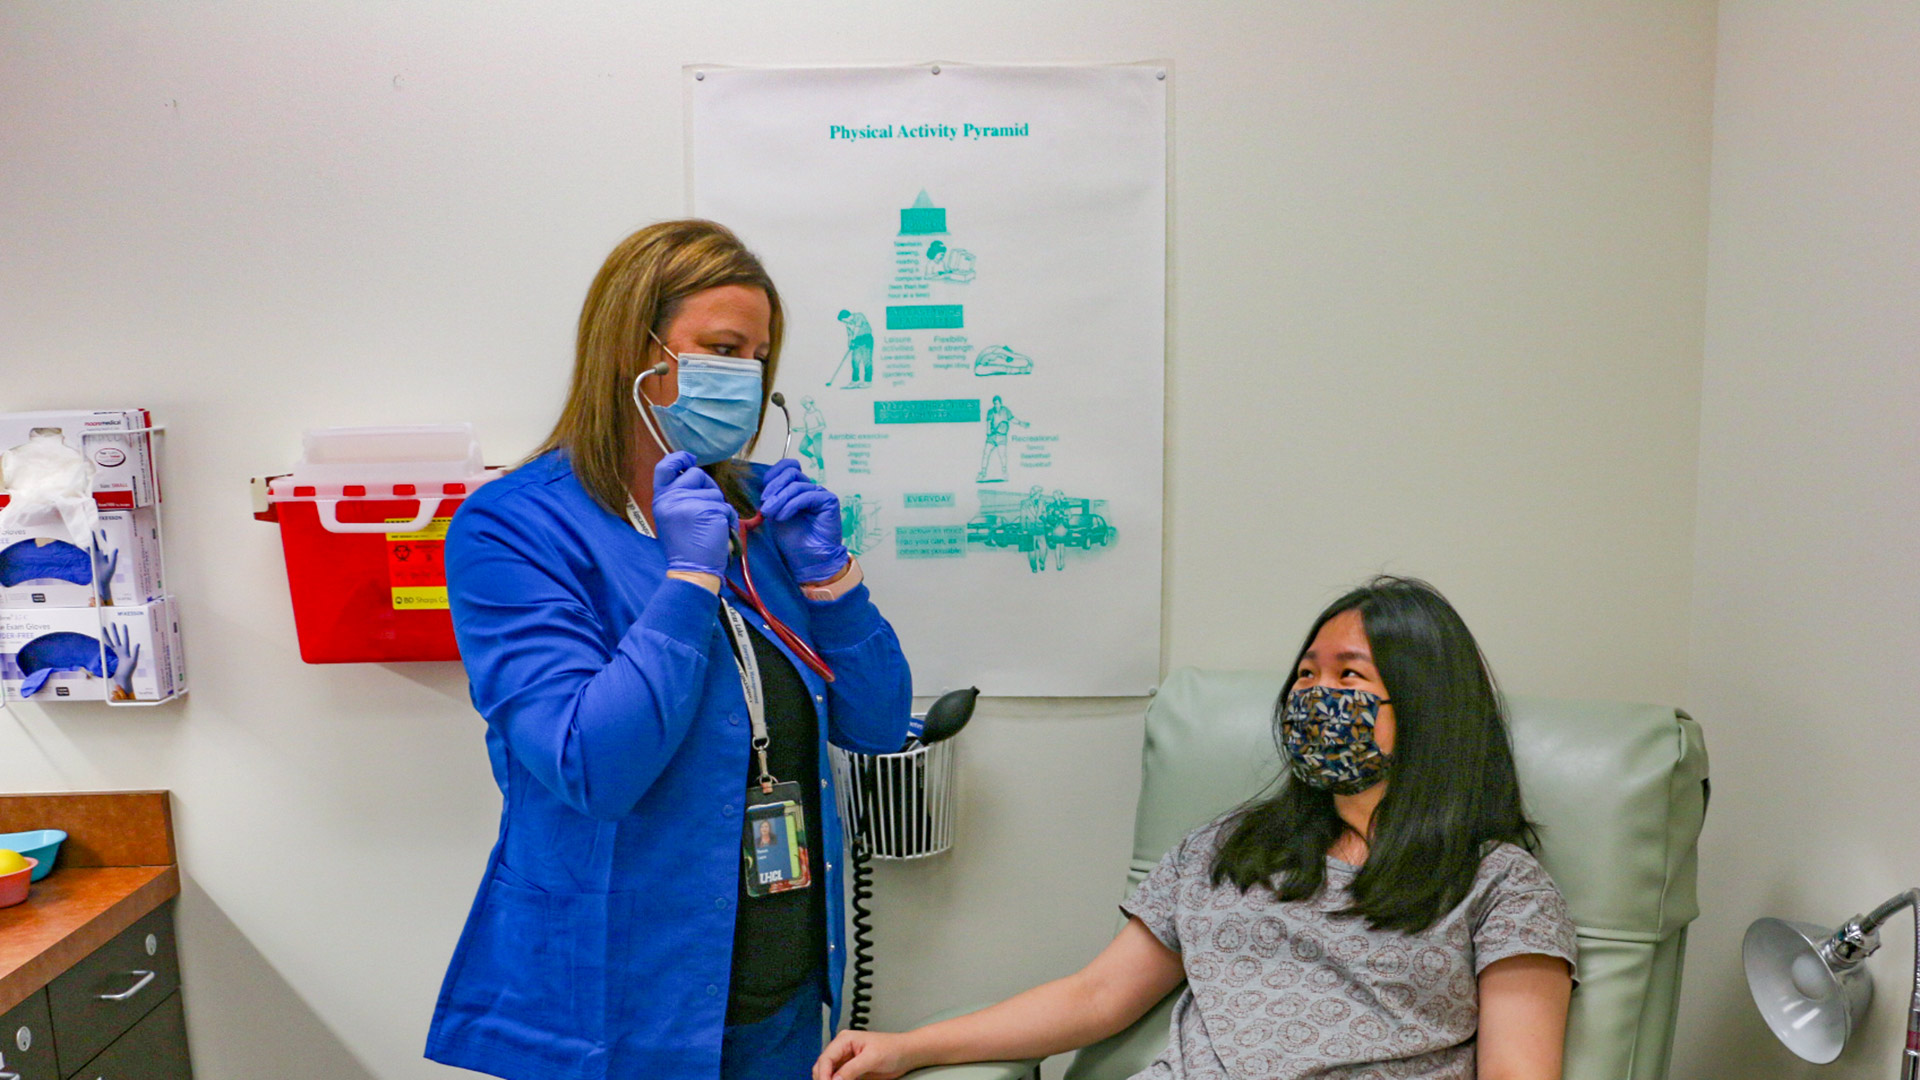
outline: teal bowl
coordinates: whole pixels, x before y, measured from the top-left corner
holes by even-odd
[[[51,873],[60,846],[67,838],[68,834],[61,830],[49,829],[6,834],[0,834],[0,849],[13,850],[28,858],[38,860],[38,865],[33,869],[30,880],[37,882]]]

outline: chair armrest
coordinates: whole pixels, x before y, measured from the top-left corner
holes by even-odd
[[[1182,983],[1133,1024],[1119,1033],[1080,1049],[1066,1072],[1066,1080],[1123,1080],[1145,1070],[1167,1046],[1174,1008],[1187,986]]]
[[[904,1074],[902,1080],[1030,1080],[1042,1059],[1033,1059],[1029,1061],[1011,1062],[985,1062],[954,1065],[933,1066]]]
[[[904,1074],[902,1080],[1025,1080],[1036,1075],[1036,1071],[1042,1059],[1036,1058],[1023,1061],[980,1062],[927,1067]],[[952,1008],[922,1019],[914,1028],[969,1014],[985,1007],[987,1003]]]

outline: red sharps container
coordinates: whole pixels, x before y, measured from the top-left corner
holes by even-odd
[[[257,519],[279,523],[300,650],[307,663],[438,661],[459,659],[449,611],[443,554],[448,524],[465,496],[501,472],[485,468],[471,424],[427,426],[317,429],[305,432],[303,456],[291,473],[256,482]]]

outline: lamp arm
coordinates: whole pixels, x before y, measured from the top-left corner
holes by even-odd
[[[1897,899],[1914,912],[1915,922],[1915,968],[1906,1035],[1906,1045],[1902,1059],[1901,1080],[1920,1080],[1920,889],[1913,889]]]
[[[1835,953],[1843,956],[1856,951],[1861,944],[1871,942],[1855,957],[1856,961],[1877,947],[1877,929],[1902,908],[1913,910],[1915,919],[1915,965],[1904,1051],[1902,1057],[1901,1080],[1920,1080],[1920,889],[1913,889],[1890,898],[1864,916],[1856,917],[1838,931],[1831,944]]]
[[[1901,910],[1920,904],[1920,889],[1914,889],[1896,895],[1887,900],[1863,917],[1862,921],[1868,924],[1867,930],[1875,929]]]
[[[1867,913],[1848,920],[1818,950],[1831,970],[1838,972],[1857,966],[1879,948],[1878,929],[1889,919],[1903,909],[1913,910],[1915,920],[1915,960],[1905,1044],[1902,1055],[1901,1080],[1920,1080],[1920,889],[1913,889],[1895,895]]]

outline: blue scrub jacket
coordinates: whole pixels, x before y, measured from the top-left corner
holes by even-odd
[[[478,489],[454,516],[445,549],[452,616],[503,804],[500,833],[438,999],[426,1049],[431,1060],[515,1080],[717,1078],[731,961],[750,736],[743,694],[715,597],[698,585],[666,578],[663,546],[594,502],[556,451]],[[908,734],[911,676],[896,637],[862,585],[826,604],[806,601],[764,529],[748,541],[755,582],[766,605],[821,653],[837,675],[830,685],[789,654],[808,689],[827,740],[858,752],[896,752]],[[836,1013],[844,963],[842,841],[824,740],[819,749],[823,817],[811,834],[825,849],[830,978]],[[748,605],[738,603],[742,615],[771,640],[778,641]]]

